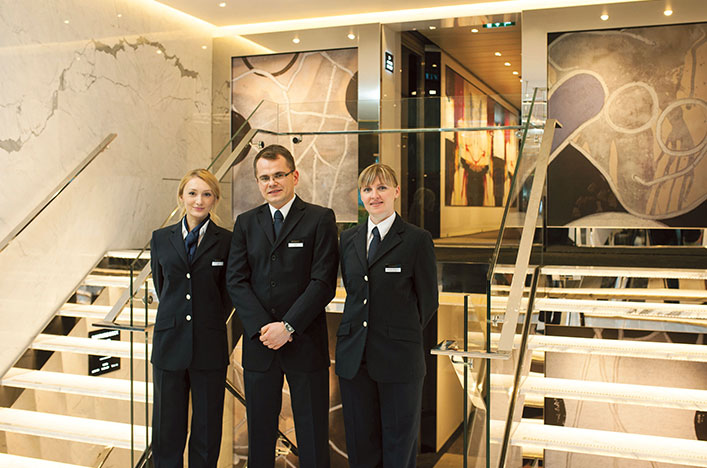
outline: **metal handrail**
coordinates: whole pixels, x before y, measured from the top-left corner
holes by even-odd
[[[117,136],[114,132],[104,138],[89,155],[76,166],[31,212],[12,230],[0,241],[0,253],[39,216],[72,182],[98,155],[102,153]]]
[[[537,288],[539,277],[541,273],[541,267],[539,265],[534,269],[532,278],[531,289],[527,306],[527,310],[524,321],[521,342],[519,349],[518,361],[515,370],[511,398],[509,404],[505,427],[502,442],[498,468],[504,467],[510,443],[511,431],[516,404],[519,393],[521,376],[524,362],[528,347],[528,340],[534,303],[537,292]]]

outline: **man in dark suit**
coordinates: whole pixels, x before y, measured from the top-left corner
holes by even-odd
[[[343,316],[337,333],[336,372],[339,377],[343,408],[349,464],[351,468],[410,468],[415,466],[420,419],[423,379],[426,372],[422,330],[438,309],[438,295],[435,254],[431,235],[426,231],[404,221],[394,210],[394,203],[400,193],[395,172],[385,164],[375,164],[363,170],[359,178],[360,197],[369,215],[368,221],[342,233],[340,244],[342,276],[347,293]]]
[[[249,440],[248,465],[255,468],[274,467],[276,436],[282,396],[283,375],[288,379],[301,468],[329,467],[328,424],[329,380],[328,371],[329,361],[325,308],[335,294],[338,256],[335,216],[332,210],[304,202],[293,192],[300,178],[293,157],[287,149],[279,145],[270,145],[255,156],[254,170],[260,192],[267,203],[239,215],[234,226],[227,275],[228,289],[244,328],[243,341],[243,360]]]

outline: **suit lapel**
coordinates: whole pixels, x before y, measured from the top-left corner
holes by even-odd
[[[185,265],[189,266],[184,240],[182,236],[181,225],[182,227],[182,220],[180,222],[172,226],[172,233],[170,236],[170,241],[180,257],[183,261]]]
[[[360,262],[364,269],[368,269],[367,255],[367,222],[359,224],[356,228],[352,241],[354,244],[355,250]]]
[[[299,197],[295,196],[295,199],[283,224],[282,229],[278,237],[275,241],[273,248],[277,248],[290,233],[303,216],[306,205]]]
[[[203,238],[199,244],[192,260],[192,264],[195,264],[197,260],[202,254],[208,250],[217,243],[220,232],[217,230],[213,224],[213,221],[209,221],[209,223]]]
[[[377,262],[381,257],[402,241],[400,234],[404,229],[404,225],[402,219],[395,213],[396,218],[389,231],[378,248],[370,265],[371,266]]]
[[[262,205],[256,216],[257,220],[265,235],[269,241],[271,245],[274,244],[274,240],[273,223],[268,204]]]

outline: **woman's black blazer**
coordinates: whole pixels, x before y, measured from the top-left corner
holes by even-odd
[[[347,295],[342,319],[337,332],[336,363],[336,374],[344,378],[352,379],[358,371],[365,350],[366,364],[370,377],[377,382],[412,382],[425,376],[425,353],[422,340],[422,330],[438,309],[438,296],[436,263],[431,235],[426,231],[406,222],[396,214],[396,219],[380,245],[370,266],[367,261],[366,247],[367,235],[367,221],[342,233],[340,240],[340,255],[342,276]]]
[[[226,320],[232,309],[231,301],[226,289],[226,269],[230,248],[231,232],[216,225],[212,220],[209,224],[191,263],[188,260],[183,238],[181,222],[152,232],[151,255],[152,275],[159,302],[154,331],[151,363],[164,370],[177,370],[189,368],[204,369],[218,369],[227,367],[229,361],[226,328]]]

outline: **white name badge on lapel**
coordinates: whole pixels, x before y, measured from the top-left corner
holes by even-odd
[[[222,261],[212,261],[212,266],[223,266],[224,264],[224,262]]]
[[[288,243],[288,248],[300,248],[304,247],[304,245],[303,241],[297,240],[293,240],[289,242]]]
[[[401,265],[386,265],[385,270],[386,273],[400,273],[402,272],[402,268]]]

